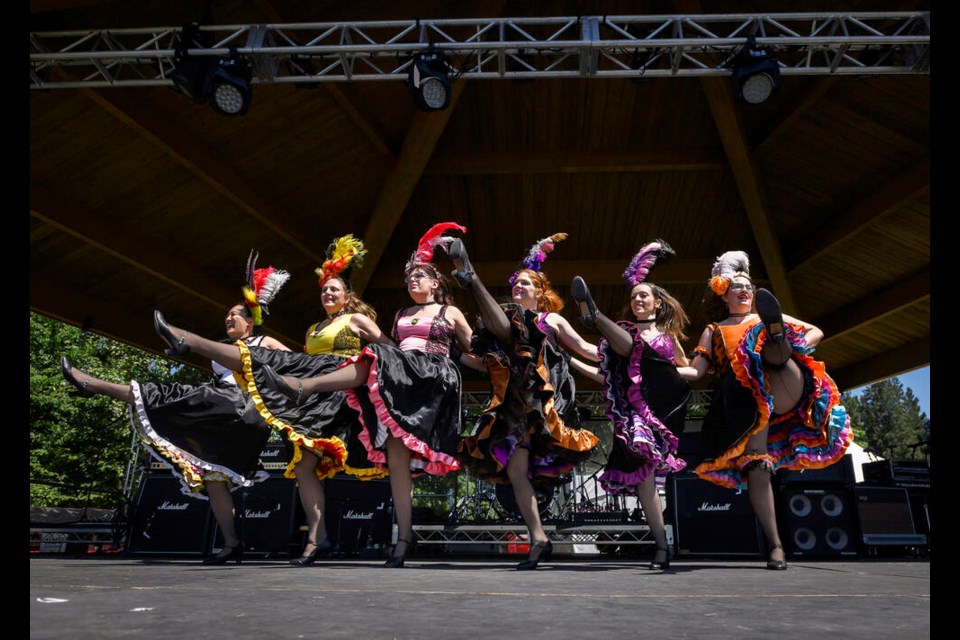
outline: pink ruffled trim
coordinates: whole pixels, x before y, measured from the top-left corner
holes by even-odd
[[[459,462],[452,456],[434,451],[425,443],[401,428],[390,414],[379,392],[378,371],[378,357],[375,352],[366,347],[360,353],[347,360],[340,368],[356,362],[365,356],[372,360],[366,384],[369,397],[374,406],[378,421],[382,424],[412,452],[413,456],[411,461],[416,460],[426,462],[424,466],[411,467],[411,472],[435,475],[444,475],[460,468]],[[349,406],[358,412],[360,422],[364,428],[359,431],[359,438],[367,452],[368,458],[377,468],[388,472],[386,456],[384,452],[376,448],[370,438],[370,426],[366,424],[360,403],[354,390],[349,389],[344,391]]]

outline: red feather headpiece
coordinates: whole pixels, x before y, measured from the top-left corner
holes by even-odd
[[[255,264],[259,254],[251,250],[247,263],[246,276],[247,284],[242,287],[245,304],[251,312],[252,319],[255,326],[261,325],[269,314],[268,306],[282,286],[289,280],[290,276],[288,272],[271,267],[256,269]]]
[[[455,222],[444,222],[433,225],[421,238],[416,249],[405,266],[405,271],[408,272],[418,265],[431,265],[436,247],[439,246],[447,247],[454,239],[454,237],[442,235],[445,231],[454,229],[466,234],[467,228]]]

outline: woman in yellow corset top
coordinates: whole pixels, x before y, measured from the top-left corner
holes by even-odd
[[[310,326],[306,332],[303,352],[285,352],[285,358],[273,358],[270,350],[219,344],[179,330],[176,335],[185,334],[181,339],[171,339],[169,326],[158,313],[157,330],[176,349],[193,350],[239,372],[259,412],[269,425],[281,434],[288,448],[289,464],[284,475],[296,479],[307,522],[307,543],[300,557],[290,561],[297,566],[309,565],[332,549],[323,518],[325,497],[322,481],[341,471],[364,480],[384,477],[386,473],[371,463],[357,436],[360,425],[357,412],[348,406],[344,393],[337,391],[313,395],[297,405],[284,395],[264,384],[263,370],[266,366],[285,375],[310,377],[334,371],[350,357],[360,353],[364,345],[376,343],[394,344],[376,325],[376,312],[350,289],[347,273],[361,265],[365,250],[361,241],[349,235],[334,240],[327,251],[327,260],[316,270],[321,288],[321,301],[327,318]]]

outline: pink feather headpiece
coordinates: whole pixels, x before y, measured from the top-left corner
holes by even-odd
[[[455,222],[444,222],[433,225],[421,238],[416,249],[404,267],[407,273],[417,265],[429,265],[433,268],[432,261],[436,247],[441,246],[446,250],[455,237],[442,235],[446,231],[454,229],[466,234],[467,228]]]
[[[568,234],[562,232],[553,234],[534,243],[531,247],[526,255],[521,262],[520,266],[508,280],[509,286],[513,286],[520,272],[524,270],[529,270],[540,274],[547,255],[553,251],[556,243],[567,238]]]
[[[633,287],[647,279],[650,272],[656,264],[661,263],[670,257],[675,256],[675,252],[670,245],[660,238],[643,246],[633,258],[623,274],[624,279],[629,286]]]

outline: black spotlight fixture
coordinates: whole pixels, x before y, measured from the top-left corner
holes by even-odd
[[[242,115],[248,111],[252,98],[252,72],[249,63],[232,50],[230,57],[216,58],[208,56],[190,56],[187,51],[189,44],[197,38],[198,30],[197,22],[185,26],[180,36],[180,44],[176,49],[174,70],[168,76],[176,90],[188,96],[196,103],[204,103],[209,101],[213,109],[223,115],[229,116]]]
[[[781,81],[779,64],[769,48],[757,46],[752,35],[744,47],[738,52],[729,65],[732,69],[732,80],[735,93],[738,99],[749,104],[760,104],[766,101],[780,87]]]
[[[243,115],[248,111],[252,98],[252,74],[250,66],[246,61],[236,56],[222,58],[216,61],[210,72],[209,83],[209,90],[211,105],[214,110],[223,115],[230,116]]]
[[[443,110],[449,105],[451,94],[450,66],[443,52],[431,46],[427,49],[414,55],[408,74],[407,86],[410,91],[416,106],[420,109],[426,111],[432,111]]]

